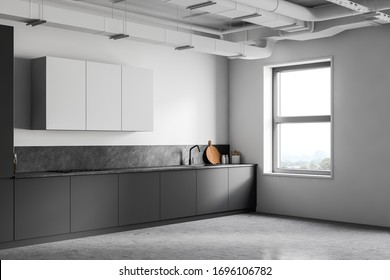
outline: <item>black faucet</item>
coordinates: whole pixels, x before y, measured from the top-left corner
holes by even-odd
[[[198,145],[195,145],[191,147],[189,151],[189,165],[193,164],[192,163],[192,159],[191,155],[192,151],[193,148],[197,147],[199,152],[200,152],[200,149]]]

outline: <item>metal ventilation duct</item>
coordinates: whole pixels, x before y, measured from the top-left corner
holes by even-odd
[[[53,27],[92,33],[113,39],[134,40],[146,42],[150,42],[175,48],[190,45],[190,50],[228,57],[238,55],[245,54],[245,59],[256,59],[268,57],[272,54],[273,48],[273,43],[269,42],[263,47],[255,47],[227,41],[162,28],[154,27],[136,23],[126,22],[122,20],[68,10],[50,6],[45,6],[45,14],[42,20],[46,21],[45,26]],[[0,18],[16,20],[16,21],[25,22],[35,18],[39,18],[40,5],[34,2],[31,7],[29,2],[13,0],[1,0],[0,5]]]

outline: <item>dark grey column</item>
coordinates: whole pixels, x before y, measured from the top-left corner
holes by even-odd
[[[13,145],[14,141],[13,136],[13,126],[14,128],[13,119],[14,109],[13,102],[14,80],[13,74],[14,72],[14,42],[13,27],[0,25],[0,36],[1,40],[0,47],[0,128],[1,132],[0,143],[0,178],[11,178],[13,175]]]

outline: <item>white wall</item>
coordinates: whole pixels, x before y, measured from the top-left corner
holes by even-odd
[[[390,26],[361,29],[345,32],[331,38],[302,42],[285,41],[276,45],[276,50],[270,59],[259,61],[235,61],[229,63],[230,93],[229,138],[232,149],[241,149],[245,161],[259,163],[257,210],[261,212],[323,219],[383,226],[390,226],[390,84]],[[334,179],[316,179],[267,176],[263,176],[261,169],[263,161],[263,66],[267,64],[289,62],[331,56],[334,60]]]
[[[112,41],[107,37],[41,26],[33,28],[27,27],[22,23],[1,20],[0,24],[15,26],[15,57],[24,58],[35,58],[43,56],[53,56],[135,66],[154,70],[154,132],[127,133],[101,132],[74,132],[38,131],[15,129],[15,146],[96,145],[156,145],[195,144],[207,144],[207,140],[211,139],[215,143],[228,144],[228,63],[226,58],[188,51],[177,51],[167,47],[126,40]]]

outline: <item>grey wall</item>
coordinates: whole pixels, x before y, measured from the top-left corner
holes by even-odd
[[[14,53],[17,58],[16,80],[18,97],[25,94],[24,87],[31,83],[25,79],[27,71],[21,59],[29,59],[45,56],[51,56],[108,63],[152,69],[154,74],[154,130],[150,132],[137,132],[131,133],[113,132],[48,131],[28,129],[28,113],[25,105],[19,97],[16,101],[17,125],[14,131],[14,146],[85,146],[158,145],[179,145],[206,144],[210,138],[214,143],[228,144],[228,63],[225,57],[203,54],[190,51],[179,52],[170,47],[127,40],[113,41],[104,36],[54,28],[44,25],[37,28],[32,28],[22,23],[4,20],[0,20],[0,24],[7,24],[14,27],[15,41]]]
[[[390,226],[390,69],[390,26],[347,31],[331,38],[302,42],[285,41],[276,45],[276,50],[270,59],[259,61],[233,61],[229,63],[230,93],[230,113],[229,138],[232,150],[237,149],[242,151],[244,161],[259,163],[257,210],[262,212],[323,219],[383,226]],[[271,176],[262,174],[263,156],[263,66],[268,64],[289,62],[330,56],[334,59],[334,179],[314,179]]]

